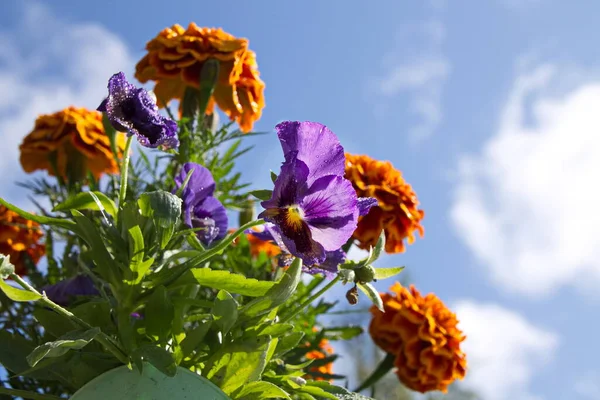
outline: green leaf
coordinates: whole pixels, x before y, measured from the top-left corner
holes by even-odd
[[[356,393],[350,391],[345,388],[338,386],[332,384],[326,381],[308,381],[306,386],[319,388],[323,390],[328,393],[335,395],[335,399],[354,400],[376,400],[369,397]]]
[[[33,316],[44,329],[48,333],[56,338],[60,337],[77,328],[68,318],[48,308],[36,307],[33,312]]]
[[[243,275],[234,273],[224,270],[213,270],[209,268],[193,268],[177,281],[178,284],[188,284],[197,283],[203,286],[209,287],[220,290],[226,290],[231,293],[235,293],[245,296],[255,297],[264,296],[276,283],[269,281],[260,281],[253,278],[247,278]]]
[[[280,323],[265,327],[264,329],[260,330],[260,335],[268,335],[272,337],[277,337],[282,336],[292,330],[293,330],[294,326],[293,324],[285,323]]]
[[[106,113],[103,113],[103,125],[105,132],[109,139],[111,149],[115,159],[118,163],[118,152],[116,140],[117,131],[115,129],[112,125]]]
[[[270,176],[273,183],[275,183],[275,180],[276,182],[278,176],[275,172],[271,171],[270,172]]]
[[[81,349],[91,342],[100,332],[99,328],[96,327],[85,331],[81,330],[72,331],[62,336],[55,341],[46,343],[35,348],[26,358],[30,366],[34,367],[38,362],[47,357],[60,357],[72,349]]]
[[[5,294],[8,298],[14,301],[19,302],[38,301],[41,297],[39,294],[14,287],[10,285],[3,280],[0,280],[0,288]]]
[[[85,210],[105,211],[113,217],[117,217],[117,208],[114,202],[104,194],[101,192],[96,191],[92,192],[82,192],[68,198],[68,199],[54,207],[53,211]]]
[[[321,388],[316,386],[311,386],[306,384],[302,386],[299,386],[301,387],[294,389],[298,392],[305,393],[327,399],[337,400],[340,398],[328,392]]]
[[[190,331],[187,332],[184,340],[182,341],[180,346],[182,351],[183,357],[184,358],[191,354],[203,341],[210,328],[213,322],[209,320],[200,324],[200,325]]]
[[[304,332],[293,332],[280,338],[278,343],[274,354],[280,356],[295,348],[300,342],[304,336]]]
[[[268,190],[264,189],[266,190],[256,190],[249,192],[249,194],[257,198],[257,199],[265,201],[271,199],[273,190]]]
[[[258,400],[271,398],[284,399],[291,399],[288,393],[279,387],[269,382],[263,381],[259,381],[255,382],[252,382],[246,385],[232,397],[237,400]]]
[[[175,230],[175,227],[178,223],[182,210],[182,200],[178,197],[166,191],[158,191],[143,193],[138,201],[141,212],[143,216],[152,218],[158,230],[160,249],[164,249],[170,240]]]
[[[381,268],[375,268],[375,279],[384,279],[397,275],[406,267],[402,266],[401,267]]]
[[[369,263],[372,263],[377,260],[380,256],[382,251],[385,247],[385,231],[382,231],[379,237],[375,247],[374,247],[370,258]]]
[[[367,295],[367,296],[378,309],[384,312],[383,303],[379,294],[377,290],[369,283],[356,283],[357,287],[364,293]]]
[[[142,359],[147,361],[164,374],[170,377],[176,376],[177,370],[177,366],[174,358],[172,354],[166,350],[157,346],[148,344],[137,348],[133,353],[134,358]]]
[[[146,306],[145,318],[146,326],[146,334],[155,338],[162,342],[166,342],[171,332],[171,328],[175,312],[174,307],[168,295],[167,289],[163,286],[159,286],[154,291],[150,297]]]
[[[220,387],[222,391],[229,395],[239,388],[251,382],[258,381],[266,365],[267,352],[271,338],[267,336],[258,336],[239,342],[235,342],[221,348],[207,363],[207,378]]]
[[[142,266],[143,260],[145,254],[144,239],[141,229],[138,224],[128,229],[129,235],[129,260],[130,258],[129,268],[133,275],[133,285],[141,282],[147,269],[140,273],[140,267]]]
[[[13,373],[18,373],[29,368],[25,357],[32,351],[33,347],[31,343],[23,337],[17,334],[13,334],[5,330],[0,330],[0,342],[3,344],[0,347],[0,364],[5,368]]]
[[[337,339],[345,340],[349,340],[363,333],[363,328],[359,326],[344,326],[340,327],[331,327],[323,328],[327,336],[330,337],[334,336]]]
[[[394,366],[395,359],[395,355],[388,353],[385,357],[373,372],[359,387],[354,390],[355,392],[359,392],[367,388],[372,386],[376,383],[388,373]]]
[[[175,225],[178,221],[181,214],[182,200],[176,196],[168,192],[162,190],[143,193],[138,201],[138,203],[142,216],[149,217],[154,219],[158,227],[167,228]]]
[[[44,225],[57,226],[68,230],[75,233],[80,234],[74,222],[63,218],[55,218],[43,216],[32,214],[17,207],[8,202],[1,198],[0,199],[0,204],[3,205],[20,216],[24,218]]]
[[[214,305],[212,309],[212,313],[214,317],[214,322],[221,331],[224,337],[236,322],[238,314],[238,305],[234,298],[226,291],[220,290],[215,298]]]
[[[264,298],[255,299],[242,308],[242,312],[246,315],[251,317],[265,313],[282,304],[294,293],[301,277],[302,263],[301,259],[296,258],[279,281],[270,289],[266,293]]]
[[[96,272],[106,280],[113,284],[120,281],[120,272],[118,267],[108,250],[96,225],[90,221],[90,220],[77,210],[70,210],[80,232],[79,234],[87,243],[89,245],[93,260],[98,268]]]
[[[9,256],[3,255],[5,254],[0,254],[0,279],[7,279],[11,274],[15,272],[14,264],[10,263]]]

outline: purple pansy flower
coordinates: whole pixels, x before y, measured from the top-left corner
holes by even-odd
[[[140,144],[146,147],[155,148],[162,145],[168,148],[176,148],[179,144],[177,137],[177,126],[176,122],[159,114],[156,102],[146,90],[136,87],[128,82],[123,72],[119,72],[109,79],[108,88],[109,95],[96,110],[106,112],[113,127],[118,130],[128,132],[128,135],[136,135]]]
[[[77,275],[77,276],[61,281],[53,285],[47,286],[41,289],[46,293],[47,297],[55,303],[62,306],[67,306],[74,297],[79,296],[94,296],[99,295],[99,293],[95,286],[93,281],[89,276],[83,275]]]
[[[325,260],[319,264],[311,265],[303,264],[302,270],[306,273],[313,274],[323,273],[327,278],[333,278],[338,271],[338,266],[346,261],[346,253],[341,249],[333,251],[326,251]],[[270,233],[274,226],[271,224],[266,224],[265,229],[261,231],[249,230],[244,233],[253,235],[263,241],[274,241],[274,236]],[[282,246],[282,253],[279,257],[278,264],[281,267],[286,267],[292,264],[293,258],[286,247]]]
[[[345,160],[344,150],[335,134],[322,124],[313,122],[298,122],[286,121],[275,126],[284,152],[285,159],[275,183],[272,198],[260,204],[266,209],[258,216],[273,224],[268,228],[276,242],[294,256],[301,258],[306,265],[310,266],[324,263],[328,252],[339,250],[352,235],[356,227],[359,214],[358,199],[350,181],[344,178]]]
[[[181,171],[175,178],[176,188],[174,192],[181,187],[187,176],[192,171],[190,178],[181,195],[182,199],[183,219],[185,224],[193,228],[205,228],[196,232],[200,241],[208,246],[212,241],[221,239],[227,234],[228,219],[225,207],[213,196],[215,188],[215,183],[210,171],[203,166],[195,163],[188,162],[183,165]]]

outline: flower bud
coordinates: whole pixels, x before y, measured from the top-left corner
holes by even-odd
[[[355,270],[354,271],[356,275],[355,282],[365,283],[369,283],[375,281],[375,277],[376,273],[374,268],[370,265],[367,265],[363,267]]]

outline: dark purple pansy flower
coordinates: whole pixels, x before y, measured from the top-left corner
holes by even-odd
[[[197,235],[200,241],[208,246],[212,241],[221,239],[227,234],[228,219],[225,207],[213,196],[215,188],[215,183],[210,171],[203,166],[195,163],[188,162],[183,165],[181,171],[175,178],[176,187],[175,192],[182,186],[185,181],[187,176],[191,172],[190,178],[181,195],[182,199],[183,219],[185,224],[192,228],[204,228],[197,231]]]
[[[328,278],[333,278],[338,271],[338,266],[346,261],[346,253],[341,249],[333,251],[326,251],[325,260],[319,264],[309,265],[303,264],[302,271],[311,274],[317,274],[322,273]],[[274,238],[271,232],[273,228],[273,224],[267,224],[263,231],[248,230],[244,233],[251,234],[264,241],[274,241]],[[285,267],[291,265],[293,259],[288,250],[284,245],[280,245],[282,252],[278,260],[278,265],[281,267]]]
[[[359,211],[356,193],[350,181],[344,178],[345,157],[343,148],[334,133],[322,124],[313,122],[295,122],[289,121],[278,124],[276,128],[285,156],[285,160],[275,184],[271,199],[260,203],[266,209],[258,216],[273,224],[269,229],[275,241],[295,256],[301,258],[307,266],[324,263],[327,251],[337,251],[346,243],[356,229]]]
[[[155,148],[162,145],[168,148],[176,148],[179,144],[177,137],[177,126],[176,122],[159,114],[156,102],[146,90],[136,87],[128,82],[123,72],[119,72],[109,79],[108,88],[109,95],[96,110],[106,113],[113,127],[120,131],[128,132],[128,135],[136,135],[140,144],[146,147]]]
[[[74,297],[79,296],[94,296],[99,295],[99,293],[95,286],[93,281],[89,276],[83,275],[77,275],[77,276],[61,281],[53,285],[47,286],[41,289],[46,293],[47,297],[55,303],[62,306],[67,306]]]

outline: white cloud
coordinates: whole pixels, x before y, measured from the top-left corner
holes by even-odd
[[[406,93],[409,97],[409,110],[419,119],[419,123],[410,131],[412,139],[422,139],[432,134],[442,121],[441,99],[443,85],[451,71],[450,64],[441,51],[445,36],[445,30],[443,25],[435,20],[429,23],[414,25],[405,25],[398,34],[394,50],[384,56],[384,64],[387,72],[375,80],[374,86],[378,94],[387,98],[393,98]],[[379,110],[387,108],[379,105]]]
[[[558,74],[555,67],[545,65],[517,78],[500,119],[499,127],[495,135],[489,139],[477,157],[461,157],[459,175],[451,215],[458,235],[490,273],[492,280],[505,289],[535,296],[548,295],[561,286],[573,285],[591,287],[600,283],[600,214],[597,209],[600,198],[600,115],[597,108],[600,103],[600,82],[587,82],[559,95],[549,95],[553,91],[552,78]]]
[[[461,300],[452,307],[460,320],[459,325],[467,337],[462,346],[467,355],[468,368],[467,375],[462,383],[463,386],[473,390],[486,400],[531,400],[540,398],[529,392],[529,386],[536,372],[553,358],[559,342],[557,335],[533,325],[522,316],[512,311],[495,304],[481,304],[468,300]]]
[[[4,152],[0,160],[0,169],[12,173],[0,175],[0,195],[11,201],[23,204],[24,190],[14,190],[14,181],[27,179],[18,162],[18,147],[22,139],[33,127],[35,119],[39,114],[54,112],[71,105],[95,108],[106,94],[107,79],[120,69],[127,73],[133,68],[133,60],[124,42],[118,37],[100,25],[88,23],[71,23],[58,19],[47,7],[27,1],[27,6],[23,6],[23,14],[15,29],[0,30],[0,44],[3,50],[0,54],[0,125],[0,138]]]

